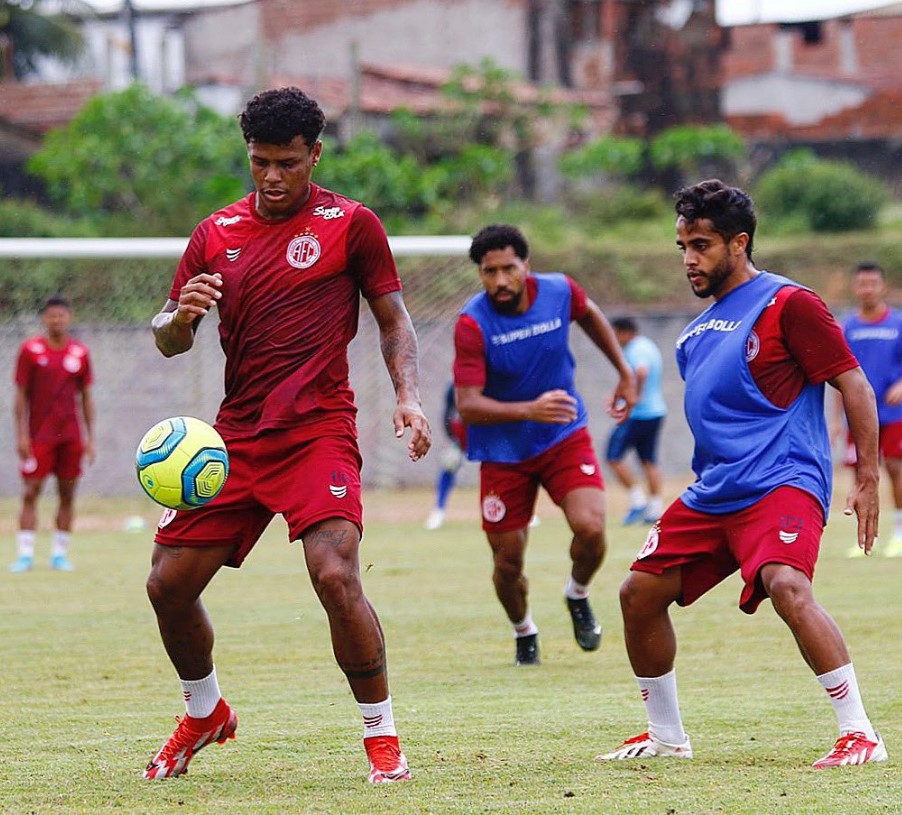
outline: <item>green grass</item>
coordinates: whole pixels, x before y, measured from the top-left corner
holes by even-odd
[[[597,764],[592,757],[644,728],[644,711],[625,657],[615,593],[643,536],[639,529],[620,529],[617,491],[611,495],[610,555],[595,584],[595,606],[607,629],[601,651],[586,655],[576,648],[560,594],[567,570],[566,533],[556,510],[545,504],[527,556],[534,616],[541,628],[542,667],[514,669],[512,638],[491,588],[487,546],[474,519],[476,496],[465,490],[453,496],[452,523],[435,533],[421,531],[430,496],[422,493],[368,495],[368,528],[362,555],[367,589],[386,631],[396,718],[415,781],[376,789],[366,784],[359,713],[331,656],[323,614],[310,588],[298,547],[286,545],[281,523],[275,523],[241,571],[225,570],[208,590],[207,604],[217,629],[216,663],[223,691],[241,716],[237,741],[203,750],[185,777],[155,784],[141,780],[143,765],[171,730],[181,706],[177,680],[162,650],[143,585],[149,560],[150,534],[121,532],[127,514],[155,515],[142,503],[85,501],[73,553],[78,571],[61,575],[46,569],[46,534],[39,539],[38,568],[23,576],[0,572],[0,812],[11,815],[69,815],[76,813],[282,815],[286,813],[360,814],[653,813],[657,815],[898,813],[902,807],[899,606],[902,560],[846,560],[854,525],[837,512],[828,527],[816,585],[820,599],[841,625],[849,641],[869,712],[884,736],[892,759],[886,764],[815,773],[808,767],[835,739],[835,721],[828,700],[796,652],[791,636],[766,603],[751,619],[735,609],[739,584],[735,576],[693,607],[674,612],[681,647],[677,663],[683,712],[697,758],[690,762],[652,761]],[[11,542],[14,503],[1,501],[3,540]]]

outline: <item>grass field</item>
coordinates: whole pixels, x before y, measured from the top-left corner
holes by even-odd
[[[585,655],[575,646],[561,594],[567,570],[565,526],[553,506],[541,505],[542,524],[532,531],[528,562],[534,616],[540,627],[543,665],[534,669],[514,668],[512,638],[491,588],[489,552],[475,520],[476,496],[465,490],[452,496],[452,522],[436,533],[421,530],[431,496],[417,492],[367,495],[368,527],[362,555],[367,589],[385,627],[396,718],[415,781],[376,788],[367,785],[359,713],[331,656],[324,616],[310,588],[298,548],[286,546],[282,522],[274,524],[242,570],[222,572],[206,594],[217,632],[216,662],[221,686],[241,718],[237,741],[203,750],[184,777],[156,783],[141,780],[143,766],[172,728],[182,705],[176,678],[162,650],[144,588],[152,534],[123,532],[126,517],[138,512],[151,524],[157,515],[145,502],[84,500],[74,551],[75,574],[47,570],[47,534],[39,537],[38,568],[23,576],[0,572],[0,812],[12,815],[70,815],[74,813],[281,815],[306,812],[327,815],[525,813],[699,815],[898,813],[902,810],[902,704],[899,700],[902,559],[847,560],[843,554],[854,537],[853,523],[836,511],[826,533],[817,582],[818,597],[837,619],[849,641],[867,707],[891,751],[889,763],[815,773],[808,766],[835,741],[835,720],[827,698],[798,655],[791,637],[767,604],[751,619],[735,609],[739,583],[735,576],[693,607],[674,613],[681,646],[677,664],[684,717],[697,757],[692,761],[592,762],[595,754],[644,729],[644,712],[624,651],[615,592],[645,533],[617,525],[622,508],[612,491],[609,557],[595,584],[594,603],[607,632],[600,652]],[[0,501],[3,558],[12,560],[14,501]]]

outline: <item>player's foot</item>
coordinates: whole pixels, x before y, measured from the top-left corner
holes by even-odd
[[[406,758],[400,749],[398,736],[375,736],[363,739],[370,766],[368,781],[374,784],[411,780],[411,775]]]
[[[13,573],[23,573],[32,570],[33,566],[33,557],[21,555],[9,567],[9,571]]]
[[[176,717],[178,725],[174,733],[164,744],[160,750],[148,764],[142,776],[146,779],[162,779],[178,776],[187,772],[189,762],[200,749],[213,742],[223,744],[229,739],[234,739],[237,726],[237,713],[221,698],[212,714],[205,718],[194,718],[187,715],[183,718]]]
[[[537,637],[537,633],[516,638],[516,652],[515,665],[520,666],[525,666],[540,665]]]
[[[661,757],[672,757],[686,759],[691,759],[693,754],[688,735],[683,743],[678,745],[664,743],[646,732],[628,739],[613,751],[608,753],[596,756],[595,761],[620,760],[638,758]]]
[[[645,513],[646,508],[643,504],[643,506],[631,508],[623,519],[622,524],[625,526],[636,524],[642,521]]]
[[[71,562],[66,555],[54,555],[50,561],[50,567],[54,570],[68,572],[74,571],[75,567]]]
[[[894,536],[886,548],[883,553],[885,557],[893,558],[902,557],[902,537],[898,536]]]
[[[818,769],[885,761],[889,758],[883,741],[879,734],[876,734],[876,741],[869,740],[863,732],[855,731],[840,736],[829,753],[812,764],[813,768]]]
[[[587,598],[575,599],[567,597],[565,600],[572,620],[575,640],[584,651],[593,651],[599,648],[602,637],[602,627],[597,623]]]
[[[431,531],[439,529],[444,524],[445,516],[444,510],[436,508],[431,511],[424,524],[424,529]]]

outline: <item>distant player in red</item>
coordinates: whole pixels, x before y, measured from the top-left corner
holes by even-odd
[[[18,557],[9,570],[20,574],[33,568],[37,515],[37,504],[45,479],[52,474],[56,477],[59,501],[52,544],[50,565],[54,570],[71,571],[73,567],[69,559],[69,548],[74,516],[74,499],[83,456],[92,464],[94,457],[94,407],[91,393],[92,373],[88,347],[68,335],[73,312],[64,297],[54,295],[46,301],[40,312],[46,333],[26,340],[20,348],[15,374],[16,391],[14,409],[17,449],[24,488],[17,539]]]
[[[239,567],[276,513],[284,516],[291,541],[300,541],[311,581],[328,617],[334,655],[361,710],[371,783],[399,781],[411,777],[394,728],[381,627],[361,585],[358,552],[362,531],[361,480],[354,396],[349,384],[348,346],[357,332],[360,294],[366,298],[379,328],[383,356],[398,398],[392,421],[398,438],[410,427],[409,456],[414,462],[426,454],[432,441],[418,392],[417,338],[401,295],[401,284],[384,230],[374,213],[361,204],[311,183],[311,173],[321,158],[324,115],[316,102],[294,87],[263,92],[251,100],[239,117],[256,191],[199,223],[181,260],[167,303],[152,323],[157,346],[166,357],[189,351],[201,318],[215,305],[225,362],[225,393],[216,422],[230,454],[230,476],[221,494],[207,506],[190,512],[167,511],[159,523],[147,588],[166,650],[180,678],[187,715],[146,768],[144,778],[159,779],[184,774],[194,753],[208,744],[233,738],[238,717],[221,696],[212,656],[214,633],[200,595],[222,566]]]

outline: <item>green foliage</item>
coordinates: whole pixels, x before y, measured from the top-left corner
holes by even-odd
[[[563,155],[560,162],[560,170],[565,177],[573,179],[581,179],[601,173],[618,178],[629,178],[640,172],[644,162],[644,144],[641,139],[633,137],[620,137],[612,135],[606,135]]]
[[[41,151],[30,160],[28,170],[43,179],[55,201],[73,215],[98,219],[113,211],[127,212],[133,234],[146,235],[184,234],[204,216],[240,196],[245,189],[242,179],[246,177],[246,153],[235,123],[198,104],[189,94],[171,98],[156,97],[147,88],[136,84],[121,92],[94,96],[68,125],[49,134]]]
[[[67,63],[74,63],[82,53],[84,45],[83,37],[75,22],[59,11],[76,5],[81,11],[93,11],[88,4],[72,0],[61,4],[39,0],[16,2],[12,0],[0,0],[0,80],[22,79],[36,72],[37,61],[42,57],[52,57]]]
[[[83,221],[65,217],[41,207],[36,203],[25,200],[3,199],[0,203],[0,237],[21,238],[87,237],[93,234],[89,224]]]
[[[743,155],[744,147],[741,137],[725,125],[696,126],[692,125],[679,125],[662,131],[652,139],[649,145],[649,155],[652,165],[659,170],[676,169],[686,174],[695,174],[701,166],[709,162],[718,162],[731,161]]]
[[[754,192],[759,210],[768,217],[793,220],[816,232],[846,231],[877,226],[880,213],[890,198],[889,191],[882,182],[863,173],[848,163],[817,159],[810,151],[790,151],[774,168],[761,175]]]

